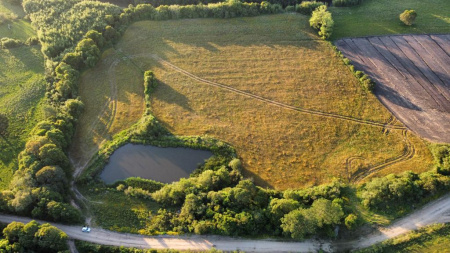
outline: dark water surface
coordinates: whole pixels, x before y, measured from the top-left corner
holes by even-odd
[[[103,181],[108,184],[131,177],[139,177],[167,183],[178,181],[180,178],[187,177],[197,168],[197,165],[203,163],[205,159],[209,158],[213,155],[211,151],[198,150],[183,148],[162,148],[153,146],[126,144],[115,151],[110,158],[109,162],[105,167],[100,176]]]

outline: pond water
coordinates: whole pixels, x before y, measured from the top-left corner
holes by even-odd
[[[188,177],[196,169],[198,165],[204,162],[204,160],[212,156],[212,152],[208,151],[185,148],[162,148],[153,146],[126,144],[115,151],[110,158],[109,162],[100,175],[100,178],[106,183],[110,184],[116,181],[125,179],[129,177],[139,177],[153,180],[165,183],[169,183],[177,181],[181,178]]]

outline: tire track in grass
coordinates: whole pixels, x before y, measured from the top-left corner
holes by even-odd
[[[197,76],[161,58],[155,54],[139,54],[126,57],[138,68],[142,71],[133,61],[134,58],[146,57],[150,57],[159,62],[193,79],[207,84],[212,86],[217,87],[245,96],[255,99],[277,106],[287,109],[319,116],[345,120],[367,125],[379,127],[382,127],[385,134],[388,134],[390,130],[403,130],[405,146],[404,152],[400,156],[391,158],[370,168],[367,170],[359,172],[356,175],[350,176],[351,167],[351,163],[355,160],[364,158],[360,157],[351,157],[346,160],[346,170],[349,181],[357,182],[370,175],[396,163],[411,159],[415,152],[414,146],[410,142],[407,136],[407,128],[403,126],[394,125],[397,120],[392,115],[389,119],[388,122],[384,123],[377,122],[359,119],[347,116],[307,109],[291,106],[256,95],[218,83],[207,80]]]
[[[233,88],[229,86],[215,82],[204,79],[174,65],[158,56],[153,54],[154,55],[149,55],[157,61],[195,80],[205,83],[209,85],[227,90],[238,94],[258,100],[272,105],[295,111],[309,114],[319,116],[331,118],[344,120],[367,125],[378,127],[403,130],[407,128],[403,126],[389,125],[385,123],[378,122],[360,119],[342,115],[336,114],[298,107],[293,106],[289,105],[256,95],[248,92]]]
[[[358,171],[352,176],[350,181],[356,183],[360,182],[362,180],[368,176],[374,173],[378,172],[391,165],[411,159],[414,155],[416,151],[414,146],[410,141],[408,138],[408,130],[403,130],[402,132],[404,144],[404,149],[403,153],[399,156],[388,159],[381,163],[375,165],[365,170],[360,170]]]
[[[93,138],[95,135],[100,136],[104,136],[110,129],[114,120],[116,114],[117,108],[118,92],[116,78],[115,73],[115,69],[119,63],[120,63],[121,59],[115,59],[111,64],[108,70],[107,74],[109,81],[110,92],[110,96],[101,109],[96,120],[92,122],[88,128],[89,138]],[[98,150],[99,148],[95,147],[86,152],[88,153],[86,161],[81,165],[82,161],[75,162],[72,158],[71,161],[75,168],[74,177],[75,178],[80,175],[82,171],[89,163],[91,159]],[[97,131],[95,130],[102,124],[105,126],[103,130]]]

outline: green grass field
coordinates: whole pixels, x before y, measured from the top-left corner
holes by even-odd
[[[23,19],[25,15],[21,5],[15,5],[8,3],[5,1],[0,1],[0,13],[13,14],[17,15],[17,19],[16,19],[9,23],[10,27],[9,29],[7,23],[0,24],[0,38],[7,37],[17,39],[24,41],[30,37],[36,36],[36,32],[33,29],[29,21]]]
[[[401,252],[411,252],[434,253],[446,253],[450,252],[449,246],[450,244],[450,224],[436,224],[407,234],[396,238],[385,241],[367,249],[357,251],[358,253],[371,252],[384,252],[388,253]]]
[[[89,204],[90,210],[94,215],[95,219],[95,223],[101,227],[117,231],[126,232],[139,233],[139,229],[144,229],[149,225],[145,223],[149,221],[149,212],[154,214],[159,210],[159,206],[155,201],[132,198],[126,195],[122,192],[112,189],[103,188],[99,184],[99,188],[90,186],[89,189],[80,189],[84,196],[90,200]]]
[[[17,155],[23,148],[29,132],[42,117],[39,105],[43,99],[45,88],[43,57],[38,46],[31,47],[23,46],[18,48],[7,50],[0,50],[0,105],[1,103],[0,112],[5,113],[9,120],[8,134],[6,137],[7,141],[0,137],[0,190],[7,187],[12,176],[13,170],[17,164]]]
[[[201,78],[288,105],[383,123],[387,122],[391,116],[373,95],[364,93],[356,79],[335,53],[330,44],[319,39],[308,25],[308,18],[302,15],[283,14],[248,18],[238,18],[225,20],[207,19],[137,22],[130,27],[115,48],[107,51],[98,65],[84,74],[80,86],[82,100],[86,103],[85,112],[80,121],[78,137],[72,153],[76,157],[88,159],[85,150],[93,150],[114,133],[127,127],[139,118],[143,109],[142,78],[141,70],[153,69],[160,82],[152,99],[153,113],[169,130],[178,135],[208,135],[225,141],[236,147],[245,167],[245,175],[254,178],[260,185],[283,189],[325,183],[337,177],[346,179],[359,168],[365,168],[403,154],[404,146],[401,131],[395,129],[386,134],[381,128],[333,118],[329,118],[288,110],[223,89],[206,84]],[[410,133],[409,138],[416,150],[415,156],[410,160],[387,167],[380,174],[409,170],[424,171],[431,168],[431,156],[424,142]],[[193,75],[189,77],[154,57],[155,55]],[[351,157],[361,157],[351,166],[351,171],[347,171],[346,160]]]
[[[345,37],[358,37],[372,35],[405,34],[450,33],[450,5],[448,0],[429,0],[425,1],[419,0],[363,0],[360,5],[353,7],[333,7],[329,8],[332,13],[335,24],[331,40],[334,40]],[[403,24],[399,19],[399,14],[408,9],[412,9],[416,11],[418,15],[415,24],[410,27]]]

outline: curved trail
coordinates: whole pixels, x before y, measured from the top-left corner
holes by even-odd
[[[358,171],[355,173],[350,177],[350,181],[355,182],[355,183],[360,181],[371,174],[375,173],[389,166],[399,162],[405,161],[411,159],[414,155],[416,151],[414,145],[409,141],[408,136],[408,132],[407,130],[403,130],[402,132],[404,144],[404,150],[402,154],[400,156],[391,158],[383,162],[370,167],[366,170]],[[351,166],[351,163],[347,162],[347,166]],[[347,170],[348,171],[352,168],[348,167]],[[346,160],[348,161],[350,159],[350,158]]]
[[[70,239],[82,240],[98,244],[142,248],[190,250],[204,250],[214,248],[225,251],[241,250],[247,252],[316,252],[320,250],[324,250],[328,252],[338,252],[346,250],[359,249],[367,247],[380,242],[409,232],[434,223],[445,223],[450,222],[450,193],[438,199],[431,202],[420,209],[409,215],[396,221],[391,225],[385,228],[380,228],[377,232],[353,241],[344,241],[334,242],[326,241],[308,240],[301,242],[290,242],[265,239],[257,240],[227,237],[223,236],[144,236],[133,234],[129,234],[114,232],[102,229],[92,228],[91,233],[87,233],[81,232],[81,226],[71,226],[54,223],[51,224],[61,229],[68,235]],[[33,220],[29,218],[10,215],[0,215],[0,222],[9,223],[13,221],[19,221],[25,223]],[[37,220],[42,224],[47,222]]]

